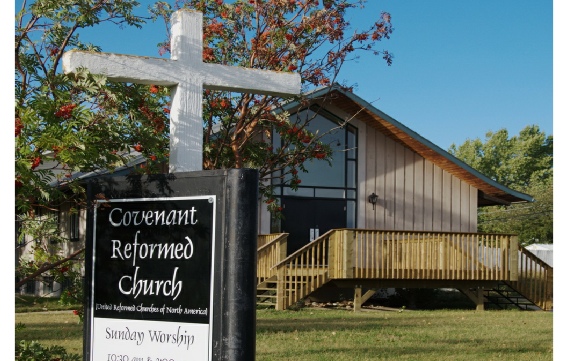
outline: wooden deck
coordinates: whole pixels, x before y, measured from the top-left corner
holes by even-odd
[[[332,230],[290,255],[286,256],[287,234],[259,235],[257,279],[258,283],[257,290],[258,298],[274,305],[277,310],[283,310],[306,298],[311,293],[330,282],[342,287],[353,287],[356,307],[374,292],[361,295],[361,287],[372,289],[395,287],[406,288],[418,287],[423,288],[458,288],[472,299],[480,310],[488,299],[487,291],[504,284],[513,289],[534,304],[544,310],[552,310],[552,268],[518,245],[517,236],[496,234],[388,231],[351,229]]]

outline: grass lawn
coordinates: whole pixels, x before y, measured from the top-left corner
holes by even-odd
[[[468,310],[402,311],[404,312],[372,311],[355,312],[344,310],[308,308],[297,311],[258,310],[256,342],[257,348],[256,361],[282,360],[326,360],[435,360],[532,361],[553,360],[553,316],[552,312],[526,311],[489,311],[479,312]],[[63,346],[71,353],[82,354],[82,325],[77,322],[78,318],[69,311],[16,314],[15,321],[25,324],[25,328],[16,332],[16,340],[38,340],[46,345],[55,344]]]
[[[25,295],[21,295],[15,294],[15,311],[19,313],[28,312],[60,311],[63,310],[71,310],[80,308],[83,305],[63,305],[59,302],[59,298],[39,297]]]

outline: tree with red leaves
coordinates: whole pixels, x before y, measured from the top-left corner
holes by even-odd
[[[203,61],[228,65],[287,72],[297,72],[301,75],[303,92],[334,84],[344,63],[355,58],[362,52],[370,52],[383,58],[388,66],[392,63],[392,56],[387,50],[377,50],[381,40],[389,38],[393,30],[390,13],[379,13],[377,20],[364,30],[353,30],[346,18],[347,11],[362,11],[365,1],[327,0],[250,0],[225,1],[219,0],[185,0],[175,2],[174,7],[162,1],[154,5],[153,14],[156,19],[162,19],[169,27],[169,18],[174,11],[183,8],[200,11],[204,14],[203,34],[204,40]],[[299,175],[295,168],[306,171],[302,164],[310,160],[327,161],[331,154],[330,146],[321,142],[321,134],[316,135],[310,129],[308,120],[293,120],[281,109],[282,99],[273,96],[233,93],[218,91],[205,91],[204,110],[204,169],[235,168],[245,167],[259,169],[261,179],[266,181],[273,177],[280,177],[293,187],[298,184]],[[266,198],[271,200],[270,189],[263,182],[259,188]],[[160,44],[160,55],[169,52],[169,40]],[[274,145],[271,139],[276,132],[282,140],[282,144]],[[275,210],[279,205],[271,202],[269,207]],[[351,88],[350,84],[341,84],[347,88]],[[295,100],[303,102],[301,96]]]

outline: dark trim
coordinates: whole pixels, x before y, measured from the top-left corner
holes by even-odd
[[[495,205],[495,203],[501,205],[510,206],[511,202],[495,197],[486,194],[480,190],[478,190],[478,206],[481,207],[486,206]],[[484,201],[489,201],[487,202],[482,202]]]

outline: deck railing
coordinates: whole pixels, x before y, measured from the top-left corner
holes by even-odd
[[[279,233],[281,234],[259,235],[258,239],[257,262],[257,285],[276,275],[277,270],[273,267],[285,258],[286,258],[287,248],[287,241],[288,233]]]
[[[356,230],[348,230],[353,241],[353,258],[354,278],[449,280],[497,280],[516,281],[518,275],[516,270],[518,242],[516,236],[491,234],[392,231]]]
[[[298,250],[275,266],[278,278],[278,292],[277,309],[284,309],[298,301],[331,279],[393,279],[518,281],[518,244],[516,236],[467,233],[417,232],[342,229],[330,231]]]
[[[553,310],[553,268],[525,248],[521,247],[519,251],[519,276],[517,281],[512,281],[508,282],[514,289],[539,307],[544,310]]]
[[[329,271],[328,260],[332,247],[336,243],[335,236],[337,232],[332,230],[298,250],[274,266],[277,273],[277,296],[276,309],[281,310],[285,309],[299,301],[308,294],[314,291],[325,284],[329,279]]]

